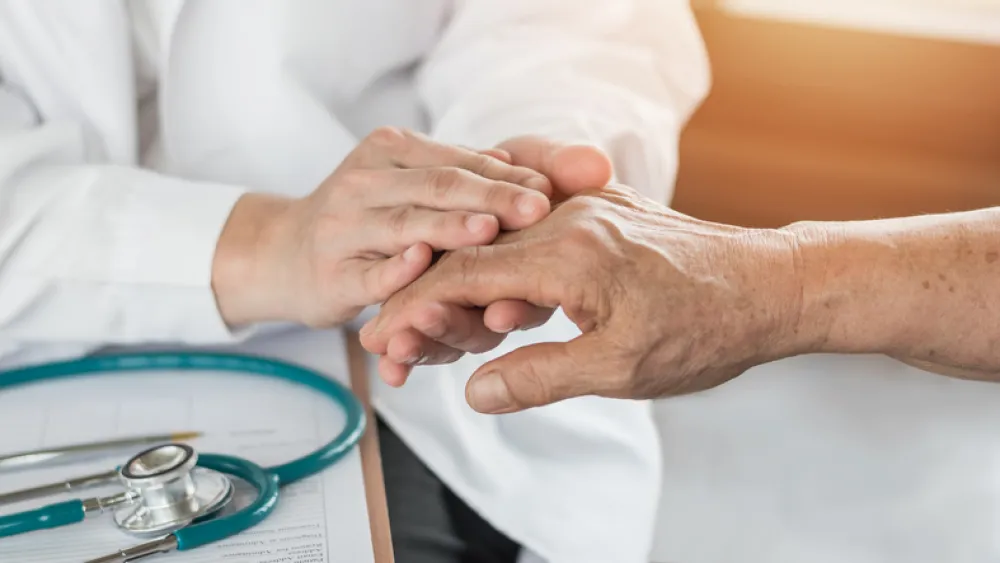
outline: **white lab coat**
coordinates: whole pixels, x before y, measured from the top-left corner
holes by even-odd
[[[218,315],[209,281],[215,241],[235,200],[248,189],[304,196],[332,171],[363,135],[380,124],[410,126],[450,142],[485,148],[511,136],[534,133],[597,143],[613,154],[619,178],[661,201],[668,200],[674,178],[679,129],[708,88],[707,63],[686,0],[219,0],[196,2],[177,0],[0,0],[0,359],[6,366],[76,356],[103,346],[161,344],[222,345],[247,336],[229,330]],[[646,562],[660,483],[660,457],[648,403],[581,399],[511,417],[475,415],[464,402],[464,381],[483,357],[469,357],[452,366],[421,368],[403,390],[375,386],[375,405],[403,439],[458,494],[495,526],[551,562]],[[512,336],[503,350],[531,340],[570,338],[576,330],[561,316],[542,329]]]

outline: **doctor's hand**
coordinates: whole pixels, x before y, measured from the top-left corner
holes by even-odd
[[[627,187],[613,186],[572,197],[537,224],[517,232],[504,234],[491,246],[460,249],[446,254],[421,278],[391,298],[361,333],[365,347],[379,349],[414,322],[414,317],[427,303],[447,303],[461,307],[483,307],[502,300],[522,300],[544,308],[561,307],[583,334],[567,343],[542,343],[521,348],[480,366],[467,383],[467,400],[474,409],[486,413],[506,413],[583,395],[628,398],[650,398],[694,392],[719,385],[755,365],[784,355],[795,335],[801,287],[794,273],[795,241],[782,231],[744,229],[697,220],[650,201]]]
[[[369,135],[313,193],[299,200],[260,194],[246,194],[235,206],[219,240],[213,265],[213,287],[222,317],[232,326],[265,321],[289,321],[316,327],[332,326],[348,321],[367,306],[381,302],[417,278],[431,263],[433,252],[491,243],[500,231],[527,227],[549,214],[551,185],[545,176],[529,168],[512,166],[502,151],[482,153],[433,141],[424,136],[392,128],[382,128]]]
[[[539,307],[520,300],[501,300],[482,307],[467,308],[448,303],[426,303],[413,314],[413,326],[399,331],[389,340],[368,351],[380,355],[380,371],[387,382],[396,387],[404,383],[414,365],[451,363],[467,352],[478,353],[493,349],[501,343],[510,331],[530,329],[544,324],[554,312],[553,308]],[[553,185],[552,199],[555,204],[576,193],[606,186],[612,178],[612,165],[607,155],[593,146],[569,144],[534,136],[526,136],[511,139],[497,146],[512,164],[537,170],[548,177]]]

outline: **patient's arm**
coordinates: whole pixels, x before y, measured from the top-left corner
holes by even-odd
[[[814,332],[815,352],[884,353],[920,368],[951,376],[975,379],[1000,380],[1000,207],[972,212],[846,223],[799,223],[785,229],[797,233],[803,242],[801,254],[804,283],[801,330]]]

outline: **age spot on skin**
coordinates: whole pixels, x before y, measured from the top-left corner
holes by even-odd
[[[922,285],[924,289],[930,289],[930,282],[925,280],[926,281],[923,281]]]
[[[1000,259],[1000,252],[993,251],[986,253],[985,258],[987,263],[993,263]]]

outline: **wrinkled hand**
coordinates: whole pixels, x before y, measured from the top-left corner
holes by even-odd
[[[383,349],[396,333],[414,324],[414,317],[426,304],[443,302],[462,307],[483,307],[501,300],[517,299],[548,308],[560,306],[583,334],[567,343],[541,343],[521,348],[479,367],[468,382],[466,399],[475,410],[488,413],[511,412],[587,394],[621,398],[647,398],[688,393],[720,385],[751,366],[778,357],[793,335],[798,312],[799,288],[794,286],[794,241],[781,231],[748,230],[697,220],[645,199],[629,188],[614,186],[572,197],[534,226],[501,236],[492,246],[459,249],[445,255],[421,278],[391,298],[361,333],[367,349]]]
[[[380,355],[380,370],[385,380],[395,387],[404,383],[414,365],[450,363],[457,360],[466,352],[478,353],[497,347],[509,332],[533,328],[545,324],[555,309],[535,306],[523,301],[501,300],[481,307],[468,308],[448,303],[425,302],[412,316],[412,326],[399,331],[383,345],[369,351]],[[511,164],[536,170],[549,178],[553,185],[552,200],[557,202],[583,190],[603,187],[611,180],[612,166],[609,158],[600,150],[591,146],[566,144],[538,137],[526,136],[508,140],[497,147]]]
[[[315,327],[333,326],[351,319],[367,306],[381,302],[422,274],[431,263],[433,252],[491,243],[502,229],[519,229],[537,222],[550,211],[551,184],[542,173],[503,162],[509,157],[501,150],[485,154],[436,142],[424,136],[392,128],[382,128],[370,134],[312,194],[300,200],[248,193],[236,205],[221,236],[213,266],[213,284],[222,316],[232,325],[266,321],[292,321]]]

